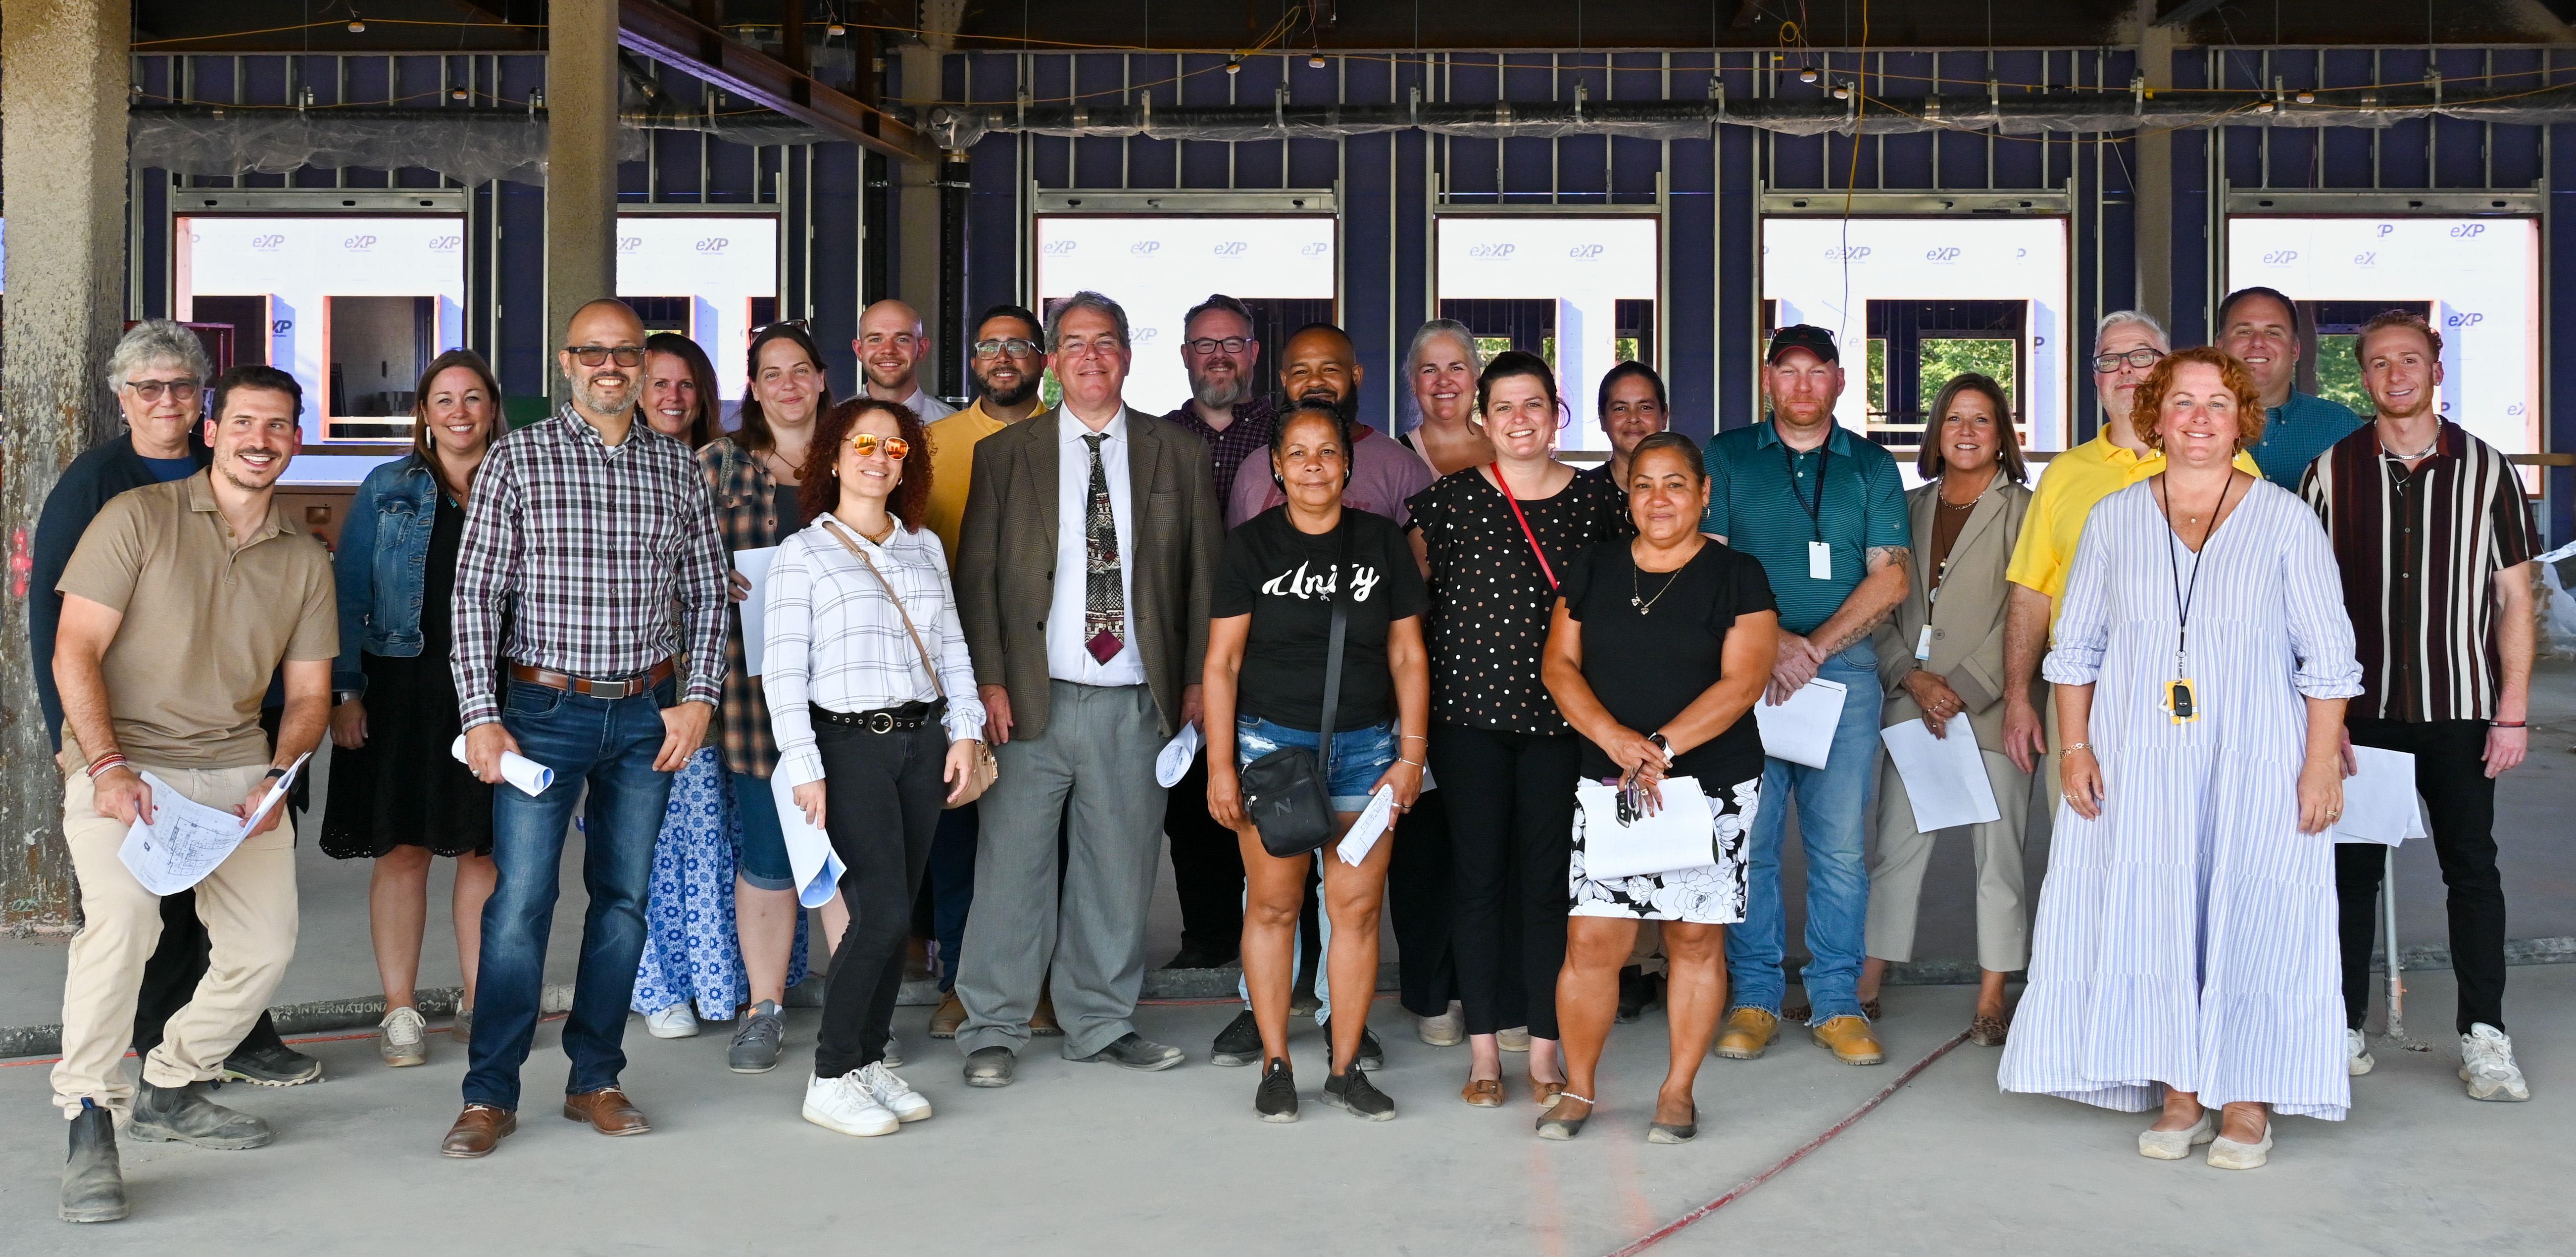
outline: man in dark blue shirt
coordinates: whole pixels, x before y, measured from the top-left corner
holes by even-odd
[[[2295,493],[2307,468],[2321,453],[2360,427],[2360,419],[2343,404],[2299,391],[2294,387],[2302,347],[2296,306],[2286,295],[2267,287],[2249,287],[2230,294],[2219,305],[2217,346],[2245,363],[2256,384],[2267,416],[2261,437],[2249,450],[2266,479]]]

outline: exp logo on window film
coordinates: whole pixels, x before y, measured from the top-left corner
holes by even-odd
[[[1579,260],[1598,260],[1605,252],[1605,246],[1597,243],[1579,244],[1569,248],[1567,257]]]
[[[2261,254],[2260,263],[2267,266],[2288,266],[2295,262],[2301,254],[2295,250],[2276,250]]]
[[[2472,327],[2482,323],[2485,315],[2477,312],[2458,312],[2447,315],[2444,320],[2445,326],[2456,329]]]
[[[720,237],[700,238],[694,246],[696,252],[703,255],[722,255],[730,243],[729,238]]]
[[[1515,245],[1508,243],[1491,243],[1472,246],[1467,250],[1467,257],[1474,260],[1507,260],[1515,250]]]
[[[1824,258],[1829,261],[1860,262],[1865,261],[1873,251],[1870,245],[1828,247],[1823,254]]]
[[[428,242],[427,246],[430,251],[437,252],[452,252],[458,249],[461,243],[461,236],[455,235],[432,237]]]
[[[344,250],[364,252],[372,250],[378,240],[377,236],[370,234],[348,236],[343,242]]]
[[[1140,240],[1131,244],[1130,249],[1131,255],[1143,257],[1151,257],[1159,251],[1161,244],[1160,240]]]
[[[284,244],[286,237],[283,233],[270,233],[253,237],[249,243],[255,251],[266,252],[274,252]]]
[[[1330,245],[1324,242],[1317,241],[1308,243],[1300,247],[1300,256],[1310,258],[1322,256],[1329,251]]]
[[[1046,256],[1065,256],[1075,251],[1078,241],[1064,239],[1046,241],[1042,246],[1042,254]]]
[[[640,237],[627,236],[618,238],[617,245],[617,252],[621,254],[632,254],[640,252],[642,241]]]
[[[1962,250],[1956,246],[1940,246],[1926,250],[1925,257],[1927,262],[1945,265],[1955,263],[1962,256]]]
[[[1229,258],[1241,257],[1248,252],[1248,242],[1240,241],[1225,241],[1214,244],[1211,251],[1214,256]]]

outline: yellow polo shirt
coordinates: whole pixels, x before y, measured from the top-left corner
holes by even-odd
[[[2106,434],[2057,454],[2046,464],[2006,573],[2009,581],[2048,595],[2055,604],[2061,597],[2087,519],[2094,506],[2111,493],[2163,471],[2166,459],[2159,451],[2140,455],[2110,441]],[[2262,475],[2251,455],[2240,450],[2233,465],[2251,474]],[[2057,608],[2052,606],[2052,631]]]
[[[986,413],[980,397],[967,408],[930,423],[925,429],[930,445],[932,480],[925,521],[941,540],[952,571],[956,561],[961,527],[970,487],[973,447],[986,437],[1003,430],[1008,424]]]

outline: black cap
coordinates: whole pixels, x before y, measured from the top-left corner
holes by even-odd
[[[1806,349],[1824,362],[1839,362],[1839,353],[1831,333],[1822,327],[1802,323],[1781,328],[1774,332],[1765,358],[1766,362],[1776,362],[1782,353],[1791,349]]]

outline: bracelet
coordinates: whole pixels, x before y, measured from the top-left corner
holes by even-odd
[[[2061,755],[2077,751],[2084,751],[2091,754],[2095,749],[2088,743],[2074,743],[2062,748]]]
[[[1420,768],[1427,767],[1423,763],[1415,761],[1406,760],[1399,757],[1397,763],[1403,764]]]
[[[290,770],[285,768],[271,767],[265,774],[263,780],[273,780],[285,777]]]
[[[127,766],[127,759],[120,752],[109,752],[92,761],[86,771],[86,776],[93,780],[103,772],[118,767]]]
[[[1400,739],[1418,740],[1427,742],[1427,738],[1425,735],[1399,734]]]
[[[2529,722],[2525,721],[2504,722],[2500,721],[2489,721],[2490,728],[2513,729],[2520,729],[2527,728]]]

